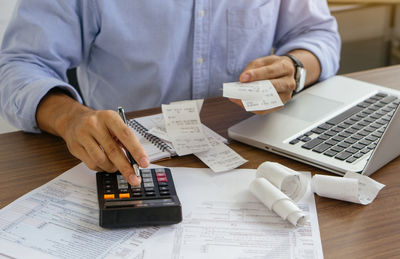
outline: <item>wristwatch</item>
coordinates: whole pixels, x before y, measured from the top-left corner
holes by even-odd
[[[289,54],[287,54],[283,55],[289,57],[292,61],[295,67],[295,71],[294,78],[296,83],[296,87],[294,91],[294,93],[297,93],[304,89],[306,78],[306,70],[300,60],[295,57],[294,56]]]

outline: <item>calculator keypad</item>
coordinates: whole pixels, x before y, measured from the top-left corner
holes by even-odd
[[[168,184],[168,180],[167,175],[164,168],[159,168],[155,169],[141,169],[141,175],[142,181],[140,186],[131,186],[125,179],[121,174],[116,175],[116,178],[113,174],[105,173],[103,178],[104,194],[104,199],[107,200],[118,199],[122,200],[127,199],[142,199],[147,197],[149,198],[153,198],[157,196],[167,197],[170,196],[170,190]]]
[[[176,192],[171,172],[169,168],[158,168],[156,169],[141,169],[140,172],[142,180],[140,186],[131,186],[119,172],[114,173],[98,172],[96,175],[96,179],[99,202],[99,225],[106,228],[133,227],[155,225],[166,225],[178,223],[182,220],[182,207]]]

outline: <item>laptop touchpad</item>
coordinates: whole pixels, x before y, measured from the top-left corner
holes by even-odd
[[[323,119],[326,115],[336,110],[341,107],[343,103],[329,99],[307,93],[304,94],[293,99],[289,102],[285,104],[284,108],[277,112],[293,117],[310,122],[312,122]]]

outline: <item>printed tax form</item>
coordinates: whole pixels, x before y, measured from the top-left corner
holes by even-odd
[[[14,258],[117,258],[120,253],[131,255],[136,252],[136,248],[141,246],[146,239],[157,231],[158,227],[142,228],[131,228],[116,230],[109,230],[99,227],[99,218],[95,174],[82,163],[46,184],[21,197],[0,211],[0,255]]]
[[[172,168],[174,175],[174,179],[179,179],[177,189],[184,207],[188,203],[187,196],[179,193],[179,188],[193,179],[208,184],[200,193],[193,189],[192,196],[203,195],[203,200],[194,205],[185,216],[182,223],[168,227],[162,228],[144,244],[142,258],[149,259],[174,258],[239,258],[243,259],[258,258],[323,258],[319,229],[314,197],[309,187],[303,198],[298,203],[299,207],[308,215],[305,225],[297,228],[268,209],[253,196],[247,188],[255,177],[255,170],[247,169],[237,169],[227,173],[215,175],[208,169]],[[310,174],[306,173],[307,179],[311,178]],[[159,249],[150,249],[157,246]]]
[[[209,169],[179,168],[171,168],[176,188],[182,204],[184,219],[182,223],[173,226],[159,227],[132,228],[113,230],[104,229],[98,226],[98,208],[94,173],[81,164],[46,184],[20,198],[0,211],[0,256],[19,258],[82,258],[240,258],[305,258],[323,258],[314,199],[310,192],[297,204],[310,216],[305,226],[295,228],[262,205],[249,191],[248,186],[255,176],[255,170],[247,169],[236,170],[216,175]]]

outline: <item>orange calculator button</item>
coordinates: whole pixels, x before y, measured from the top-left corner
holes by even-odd
[[[128,193],[120,193],[119,196],[119,198],[130,198],[130,194]]]
[[[114,199],[115,197],[115,195],[113,194],[104,194],[104,199]]]

